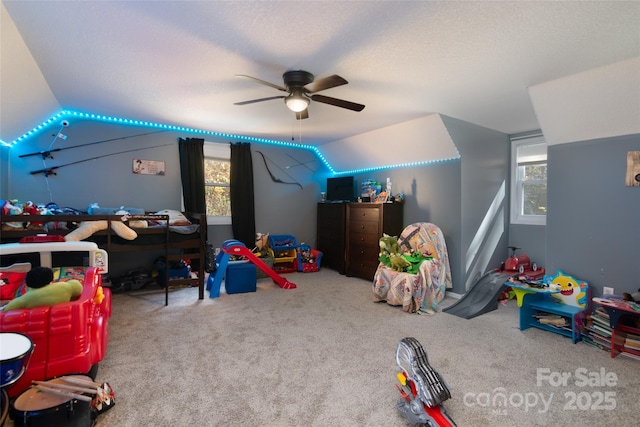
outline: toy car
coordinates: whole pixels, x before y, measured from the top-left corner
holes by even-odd
[[[531,278],[538,278],[544,276],[545,272],[545,269],[538,266],[537,262],[531,262],[529,256],[524,254],[516,254],[516,251],[520,248],[513,246],[508,246],[511,251],[511,256],[500,266],[500,271],[508,273],[512,272],[521,276],[525,276]]]
[[[13,383],[5,388],[10,398],[16,397],[31,385],[33,381],[41,381],[68,374],[87,374],[94,378],[99,363],[105,356],[109,334],[109,319],[111,315],[111,291],[102,287],[102,273],[106,273],[108,264],[107,253],[92,242],[49,242],[47,243],[18,243],[0,244],[0,265],[9,267],[13,264],[27,262],[34,266],[40,265],[53,268],[59,276],[55,280],[62,280],[72,278],[80,280],[83,284],[82,294],[74,301],[55,305],[5,311],[0,311],[0,332],[22,334],[32,342],[32,351],[25,370]],[[75,257],[80,259],[80,267],[71,267],[52,265],[65,258],[70,259]]]

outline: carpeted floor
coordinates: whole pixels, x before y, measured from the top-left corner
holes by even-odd
[[[412,335],[422,343],[432,364],[451,386],[452,398],[443,405],[458,426],[522,426],[551,425],[572,426],[637,425],[640,362],[622,357],[611,359],[608,354],[580,342],[574,346],[568,338],[537,329],[518,330],[518,311],[515,301],[469,321],[443,312],[432,316],[409,314],[397,307],[373,303],[370,281],[342,276],[326,268],[317,273],[293,273],[286,276],[299,287],[293,290],[282,290],[267,279],[259,280],[256,293],[229,295],[223,292],[219,298],[198,300],[196,288],[171,291],[168,308],[164,306],[164,292],[144,292],[114,295],[109,348],[96,378],[111,383],[118,399],[114,408],[98,417],[96,427],[187,426],[409,426],[396,410],[396,346],[401,338]],[[565,383],[552,381],[567,376]]]

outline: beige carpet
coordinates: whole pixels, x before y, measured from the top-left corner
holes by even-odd
[[[452,398],[443,405],[458,426],[520,426],[551,425],[572,426],[637,425],[640,362],[620,357],[612,360],[607,353],[581,343],[573,345],[569,338],[536,329],[518,331],[518,309],[514,302],[469,321],[442,312],[432,316],[410,315],[395,307],[373,303],[370,282],[342,276],[325,268],[318,273],[293,273],[286,276],[299,287],[294,290],[281,290],[268,279],[261,279],[256,293],[228,295],[222,292],[219,298],[198,301],[196,288],[171,291],[169,307],[165,307],[163,292],[114,295],[110,345],[97,377],[110,383],[116,391],[117,406],[98,418],[97,427],[186,426],[409,426],[408,422],[398,414],[395,405],[400,393],[395,388],[397,369],[394,352],[401,337],[415,336],[425,348],[433,365],[451,386]],[[547,380],[538,385],[536,371],[547,367],[552,375],[571,375],[565,385],[551,386]],[[595,381],[581,387],[580,368]],[[500,393],[507,397],[506,405],[497,406]],[[610,378],[606,385],[598,378],[602,371]]]

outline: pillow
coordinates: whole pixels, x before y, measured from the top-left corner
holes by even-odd
[[[0,300],[10,300],[14,298],[21,284],[23,283],[27,273],[25,272],[0,272]]]
[[[164,209],[155,213],[157,215],[169,215],[169,225],[178,226],[191,225],[191,222],[185,217],[183,213],[177,210]]]

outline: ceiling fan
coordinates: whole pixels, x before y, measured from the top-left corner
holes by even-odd
[[[233,103],[236,105],[243,105],[277,99],[283,99],[288,108],[296,114],[296,119],[306,119],[309,117],[307,108],[311,100],[355,111],[362,111],[365,107],[364,105],[340,99],[317,94],[316,93],[324,90],[343,85],[348,84],[348,81],[337,75],[333,75],[314,81],[314,75],[309,72],[302,70],[292,70],[284,72],[283,77],[284,87],[247,75],[236,75],[237,77],[248,78],[257,82],[288,93],[288,95],[275,96]],[[305,86],[314,83],[310,89]]]

